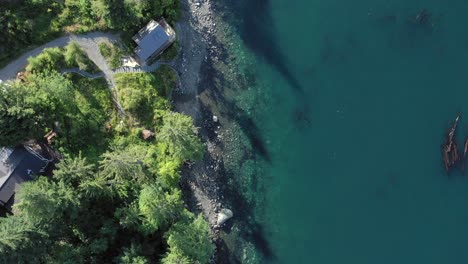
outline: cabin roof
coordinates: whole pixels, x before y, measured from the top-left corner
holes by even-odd
[[[141,62],[146,62],[154,53],[160,53],[167,45],[175,40],[175,33],[171,27],[166,23],[164,19],[160,19],[159,23],[154,20],[152,20],[143,28],[132,38],[137,44],[139,46],[135,49],[135,53]]]
[[[32,180],[32,176],[40,174],[48,165],[49,161],[37,153],[32,150],[30,150],[23,146],[20,146],[13,149],[7,148],[0,148],[0,204],[6,204],[14,194],[16,192],[20,189],[20,184],[26,181]]]

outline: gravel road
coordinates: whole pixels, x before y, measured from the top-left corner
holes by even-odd
[[[0,70],[0,79],[6,81],[4,80],[14,79],[17,73],[25,68],[28,63],[27,58],[39,55],[45,48],[62,47],[67,45],[71,41],[77,42],[85,51],[89,57],[105,75],[106,79],[110,81],[113,85],[113,73],[103,57],[99,51],[98,43],[105,40],[110,41],[119,41],[119,37],[113,34],[101,32],[92,32],[81,35],[72,35],[60,37],[34,49],[25,53],[10,63]]]
[[[113,93],[115,98],[117,98],[116,91],[113,87],[115,88],[114,73],[107,63],[105,59],[100,53],[98,44],[102,41],[119,42],[120,40],[118,36],[114,34],[101,32],[90,32],[90,33],[79,35],[72,35],[60,37],[32,50],[25,53],[10,63],[0,70],[0,80],[4,80],[14,79],[17,73],[23,70],[28,63],[27,59],[38,55],[46,48],[61,47],[65,46],[71,41],[76,42],[80,45],[88,56],[102,72],[109,85],[109,87]],[[114,102],[120,113],[124,115],[125,113],[118,100],[114,99]]]

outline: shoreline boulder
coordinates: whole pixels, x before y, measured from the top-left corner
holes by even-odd
[[[229,209],[227,209],[223,208],[223,210],[222,208],[218,214],[217,221],[217,225],[221,225],[231,218],[233,217],[233,212]]]

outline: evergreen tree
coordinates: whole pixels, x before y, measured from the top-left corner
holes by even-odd
[[[143,161],[147,150],[143,147],[135,145],[124,149],[116,147],[102,155],[102,160],[99,161],[100,169],[99,175],[106,183],[110,188],[112,193],[121,197],[132,199],[133,195],[139,189],[139,185],[151,179],[150,175],[145,169]]]
[[[193,124],[192,118],[188,116],[179,113],[169,112],[163,117],[163,124],[159,132],[158,137],[159,142],[167,145],[169,154],[183,161],[188,160],[196,160],[201,158],[202,154],[202,145],[199,139],[196,135],[196,129]]]
[[[40,176],[37,180],[23,183],[20,191],[16,194],[17,198],[20,202],[14,206],[18,210],[18,214],[28,219],[33,222],[42,226],[47,230],[50,229],[59,232],[67,218],[71,216],[77,217],[77,209],[80,203],[80,198],[77,192],[71,188],[67,187],[63,181],[57,182],[50,181],[45,177]]]
[[[200,263],[208,263],[214,251],[214,247],[209,236],[210,234],[210,229],[208,224],[200,214],[199,216],[190,222],[183,220],[177,223],[170,229],[166,235],[167,237],[167,242],[169,246],[169,252],[163,260],[163,263],[187,263],[185,261],[190,258],[191,262]],[[176,260],[180,262],[168,262]]]
[[[170,192],[166,192],[160,187],[154,184],[144,186],[140,194],[138,204],[140,213],[143,217],[143,224],[142,226],[144,233],[150,234],[173,223],[177,220],[184,209],[180,191],[175,189]]]
[[[136,245],[132,243],[130,247],[124,249],[122,254],[116,259],[116,263],[121,264],[147,264],[149,263],[147,259],[143,256],[141,254],[141,246],[136,246]]]
[[[71,83],[55,72],[43,74],[33,75],[28,78],[28,83],[12,82],[4,84],[0,84],[0,145],[5,146],[14,146],[28,139],[42,138],[46,131],[54,128],[55,121],[62,122],[66,119],[66,113],[74,111],[74,104],[69,101],[73,99]]]
[[[81,153],[76,157],[70,157],[66,158],[59,163],[56,170],[54,170],[54,178],[58,181],[62,181],[65,185],[76,189],[81,194],[88,198],[97,198],[105,196],[111,196],[111,192],[104,178],[99,176],[95,170],[95,166],[88,163]]]
[[[50,243],[47,239],[47,232],[38,226],[32,221],[23,217],[17,216],[10,216],[6,218],[0,218],[0,263],[38,263],[42,255],[46,250],[46,246]]]
[[[143,147],[135,146],[124,148],[114,148],[110,151],[107,152],[102,155],[102,160],[99,162],[100,166],[100,173],[107,179],[113,182],[122,182],[135,180],[142,181],[146,180],[148,176],[144,169],[143,161],[145,157],[147,150]]]

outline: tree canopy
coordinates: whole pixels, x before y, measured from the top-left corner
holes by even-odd
[[[214,249],[213,245],[208,237],[210,230],[208,225],[204,219],[199,214],[199,216],[187,223],[186,220],[175,224],[166,234],[169,247],[169,252],[163,260],[162,263],[208,263],[213,253]],[[193,219],[193,216],[189,217]]]
[[[3,2],[0,11],[0,66],[29,46],[41,44],[64,33],[80,33],[98,30],[114,30],[135,33],[152,18],[163,16],[171,23],[179,17],[179,0],[67,0],[63,1],[53,0],[21,0]]]
[[[28,139],[41,137],[45,134],[47,129],[53,128],[56,121],[63,121],[64,117],[63,112],[75,105],[69,101],[72,88],[71,82],[56,73],[49,73],[46,75],[31,75],[27,84],[18,82],[6,83],[0,84],[0,145],[5,146],[13,146]]]
[[[202,152],[202,146],[200,141],[196,134],[196,129],[193,124],[191,117],[179,113],[169,112],[163,118],[163,124],[159,131],[158,137],[161,144],[165,144],[170,155],[177,157],[184,161],[187,160],[196,160],[201,158]]]
[[[24,80],[0,84],[0,146],[14,146],[30,139],[45,142],[44,134],[52,130],[58,133],[52,142],[47,142],[64,156],[50,174],[25,183],[15,197],[18,202],[13,209],[15,215],[0,219],[0,262],[11,263],[133,263],[208,263],[213,252],[208,223],[200,216],[196,217],[185,208],[179,186],[180,170],[184,161],[200,159],[203,153],[203,146],[198,138],[191,118],[171,111],[169,101],[157,81],[158,76],[151,74],[130,74],[117,78],[122,89],[141,90],[143,97],[123,99],[128,110],[135,109],[126,117],[119,116],[113,107],[112,98],[105,80],[91,80],[71,74],[62,75],[57,72],[57,63],[49,60],[50,54],[30,59],[30,71]],[[64,64],[74,63],[82,59],[76,47],[70,45],[70,49],[60,50]],[[141,135],[143,128],[152,129],[156,135],[155,139],[145,141]],[[39,70],[34,64],[45,65],[46,71]],[[133,108],[131,99],[139,102]]]

